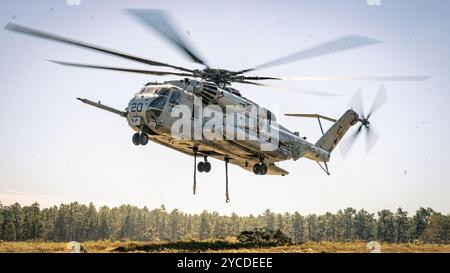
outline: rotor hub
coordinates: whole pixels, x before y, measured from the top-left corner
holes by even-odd
[[[368,128],[370,124],[369,117],[364,117],[360,119],[359,120],[364,127]]]

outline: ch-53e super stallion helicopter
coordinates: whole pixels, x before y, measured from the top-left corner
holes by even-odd
[[[316,143],[310,143],[298,134],[276,123],[276,118],[273,113],[241,95],[237,89],[230,87],[232,83],[248,84],[265,86],[257,81],[286,79],[278,77],[247,76],[247,73],[269,67],[380,43],[379,41],[362,36],[350,35],[271,61],[255,67],[238,71],[211,68],[190,48],[177,32],[164,12],[159,10],[128,10],[127,12],[144,24],[160,34],[189,57],[193,61],[206,67],[202,70],[186,68],[135,56],[15,24],[9,23],[4,29],[104,53],[149,65],[170,68],[179,72],[144,70],[56,61],[51,62],[68,66],[109,70],[161,76],[172,75],[183,78],[162,83],[150,82],[133,97],[124,112],[91,100],[78,98],[82,102],[116,114],[126,119],[130,127],[136,132],[131,139],[135,145],[146,145],[149,140],[194,157],[194,182],[193,189],[194,195],[196,190],[196,172],[209,172],[211,167],[208,156],[225,162],[226,176],[226,201],[229,202],[228,187],[228,163],[239,166],[258,175],[288,175],[287,171],[278,167],[275,163],[291,159],[296,160],[303,157],[317,162],[322,169],[329,175],[327,163],[330,159],[330,154],[351,126],[360,123],[359,127],[350,139],[347,151],[355,138],[363,128],[367,129],[367,139],[368,147],[372,146],[376,139],[376,135],[371,134],[369,118],[386,100],[386,92],[381,88],[368,115],[364,115],[361,108],[361,92],[355,93],[352,100],[357,108],[347,110],[338,120],[316,114],[290,114],[293,116],[317,118],[323,135]],[[247,123],[239,124],[233,121],[227,125],[225,118],[223,126],[245,134],[253,135],[253,138],[225,138],[221,140],[198,139],[194,138],[182,139],[174,137],[172,133],[173,125],[181,117],[175,117],[171,114],[173,109],[180,105],[185,105],[192,114],[189,118],[194,122],[200,122],[200,127],[208,121],[196,112],[195,100],[199,101],[202,108],[213,105],[222,110],[230,106],[239,106],[244,117],[250,120],[249,110],[256,107],[258,111],[253,117],[254,129],[249,128]],[[363,77],[343,79],[400,81],[417,81],[428,80],[428,76],[398,76],[396,77]],[[276,146],[272,149],[261,149],[263,145],[273,141],[272,135],[276,136]],[[325,133],[322,126],[321,119],[335,123]],[[326,80],[330,78],[297,77],[290,80]],[[196,162],[197,157],[203,157],[205,161]],[[263,133],[276,132],[269,137]]]

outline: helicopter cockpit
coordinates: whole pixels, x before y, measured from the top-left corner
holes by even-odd
[[[147,86],[141,89],[137,96],[145,99],[146,102],[144,107],[145,115],[147,121],[155,120],[159,117],[168,101],[173,105],[176,105],[180,103],[180,93],[178,89],[171,86],[167,86],[161,85],[159,86]]]

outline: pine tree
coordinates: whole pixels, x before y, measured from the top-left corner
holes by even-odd
[[[0,201],[0,240],[4,240],[3,232],[4,220],[4,210],[3,205]]]
[[[97,219],[98,217],[96,208],[93,203],[90,203],[86,212],[85,219],[85,236],[84,240],[94,240],[98,238],[97,233]]]
[[[356,213],[354,217],[354,230],[356,239],[362,241],[368,241],[372,240],[375,236],[375,231],[376,221],[373,214],[368,213],[368,212],[363,209],[362,209]]]
[[[318,217],[319,227],[319,231],[320,235],[319,236],[321,240],[328,241],[335,241],[336,239],[336,216],[329,212],[326,212],[325,214]]]
[[[369,241],[375,238],[381,241],[403,243],[417,239],[430,243],[445,244],[449,242],[450,234],[450,216],[435,212],[430,208],[419,208],[413,217],[409,218],[407,212],[400,208],[394,213],[388,210],[382,210],[378,212],[378,219],[363,209],[357,212],[352,208],[341,210],[334,214],[329,212],[321,215],[310,214],[304,218],[297,211],[293,214],[276,214],[268,210],[259,215],[239,216],[233,212],[230,216],[223,216],[215,212],[209,214],[206,210],[199,214],[184,214],[175,209],[169,215],[162,204],[160,208],[149,211],[146,207],[140,208],[131,205],[109,208],[105,206],[101,207],[97,210],[93,204],[85,205],[75,202],[41,209],[38,203],[23,207],[18,204],[5,206],[0,203],[0,240],[10,241],[31,240],[61,241],[110,240],[128,239],[141,241],[168,240],[176,241],[182,238],[199,238],[203,240],[210,238],[224,238],[231,235],[236,235],[242,230],[252,230],[263,227],[270,230],[278,229],[292,238],[295,243],[306,241]]]
[[[10,204],[9,208],[12,214],[14,227],[15,233],[15,240],[18,241],[27,240],[24,237],[23,228],[24,230],[24,212],[21,207],[20,204],[16,203],[11,205]]]
[[[395,220],[396,238],[397,244],[404,243],[407,241],[407,233],[409,221],[408,218],[408,213],[401,208],[398,208],[395,215]]]
[[[112,239],[111,229],[111,221],[110,210],[107,206],[103,206],[99,208],[98,214],[97,237],[99,239],[104,240],[108,239]]]
[[[379,216],[377,224],[377,236],[378,240],[391,243],[394,242],[395,234],[395,220],[394,215],[391,211],[387,210],[383,210],[379,212],[378,213],[378,217]]]
[[[346,242],[350,242],[353,241],[353,231],[354,219],[354,215],[356,212],[356,210],[352,208],[347,208],[344,210],[345,226],[345,240]]]
[[[208,213],[206,210],[202,212],[200,220],[199,230],[198,235],[199,235],[199,239],[202,240],[207,239],[209,235],[209,220]]]
[[[170,217],[171,234],[170,239],[173,241],[175,241],[179,239],[179,226],[178,221],[179,223],[179,211],[176,209],[175,209],[171,212]]]
[[[449,216],[442,215],[441,213],[433,212],[429,218],[429,221],[424,232],[421,234],[421,239],[427,242],[439,244],[447,244],[449,240],[450,236],[450,220]]]
[[[421,235],[425,230],[429,222],[429,219],[433,211],[430,207],[426,209],[422,207],[420,207],[416,212],[412,219],[412,232],[413,240],[417,240],[421,239]]]
[[[4,207],[3,212],[3,226],[2,231],[3,237],[2,239],[6,241],[16,241],[17,238],[16,233],[15,217],[14,213],[11,209],[10,207]]]
[[[264,216],[266,224],[266,229],[269,230],[274,230],[275,228],[275,217],[274,213],[271,212],[270,209],[268,209],[264,212]]]
[[[299,243],[304,241],[305,240],[304,231],[304,221],[302,216],[297,212],[295,212],[293,216],[292,224],[293,236],[294,243]]]
[[[48,241],[55,241],[57,240],[55,230],[56,221],[58,213],[58,207],[54,206],[50,208],[46,208],[42,209],[41,213],[42,219],[43,232],[42,236],[43,240]]]
[[[237,235],[240,231],[241,224],[241,220],[239,216],[236,213],[232,213],[231,216],[231,228],[230,233],[234,235]]]
[[[317,232],[318,231],[317,227],[318,223],[317,218],[318,218],[316,214],[311,214],[307,216],[306,217],[306,221],[307,237],[309,241],[319,241],[319,240]]]

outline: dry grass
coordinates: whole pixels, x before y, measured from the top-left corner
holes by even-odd
[[[319,243],[309,242],[299,245],[284,246],[257,248],[253,247],[243,247],[232,242],[226,241],[219,242],[220,246],[217,246],[215,241],[205,241],[201,242],[197,241],[183,241],[170,243],[166,242],[147,243],[143,242],[126,242],[91,241],[87,242],[83,242],[82,245],[88,253],[99,253],[118,252],[119,249],[122,252],[144,252],[148,251],[155,252],[197,252],[199,248],[202,252],[261,253],[367,253],[366,242],[348,243],[321,242]],[[67,247],[67,243],[63,242],[0,242],[0,252],[31,253],[63,253],[68,252]],[[450,245],[410,244],[381,244],[381,251],[389,253],[450,253]],[[224,248],[219,247],[223,244]]]
[[[319,243],[311,242],[307,242],[307,243],[299,245],[273,247],[269,248],[256,248],[233,250],[220,251],[222,252],[265,253],[368,253],[367,247],[365,242],[351,243],[321,242]],[[412,244],[381,244],[381,252],[386,253],[450,253],[450,245],[436,245],[424,244],[420,245]]]

